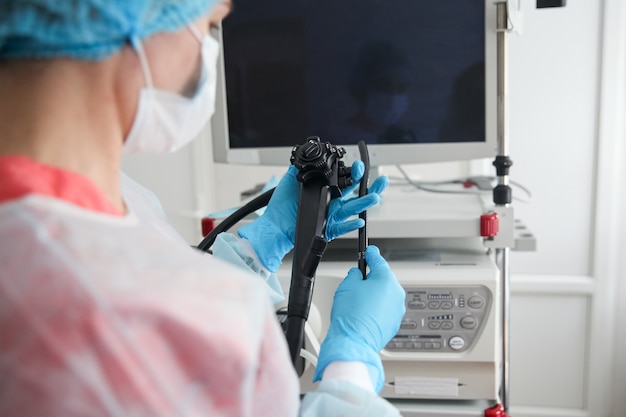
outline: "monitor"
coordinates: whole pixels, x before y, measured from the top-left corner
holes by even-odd
[[[358,159],[357,141],[367,142],[372,166],[468,160],[495,156],[497,152],[496,127],[496,7],[492,0],[316,0],[237,0],[232,14],[225,19],[217,35],[221,45],[219,62],[216,111],[212,119],[213,152],[215,162],[282,166],[287,165],[292,147],[313,136],[346,148],[348,160]]]

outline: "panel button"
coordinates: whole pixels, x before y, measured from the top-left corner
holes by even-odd
[[[485,303],[484,299],[480,296],[475,295],[475,296],[470,297],[468,300],[468,306],[474,309],[479,309],[483,307]]]
[[[432,350],[434,348],[434,344],[430,342],[428,342],[424,343],[425,350],[426,349]]]
[[[413,321],[403,321],[401,324],[401,329],[416,329],[417,327],[417,323]]]
[[[442,344],[438,342],[434,342],[433,345],[433,349],[441,349],[442,345]]]
[[[463,338],[459,336],[455,336],[451,338],[450,338],[448,342],[449,345],[451,349],[456,350],[460,350],[464,348],[465,344],[465,342]]]
[[[422,301],[411,301],[408,303],[408,307],[411,309],[425,309],[426,307],[426,303]]]
[[[428,304],[428,308],[431,309],[438,309],[440,305],[440,302],[438,301],[430,301]]]
[[[392,341],[388,343],[386,347],[389,349],[400,349],[403,347],[403,343],[398,341]]]
[[[441,327],[441,323],[438,321],[430,321],[428,325],[429,329],[439,329]]]
[[[449,321],[444,321],[443,323],[442,321],[441,328],[443,330],[448,330],[453,329],[453,323]]]
[[[442,301],[440,307],[441,309],[445,309],[448,310],[453,308],[453,302],[449,301]]]
[[[406,342],[404,346],[408,349],[422,349],[422,343],[420,342]]]
[[[468,329],[473,329],[477,326],[477,321],[474,317],[470,316],[466,316],[461,319],[460,323],[463,328]]]

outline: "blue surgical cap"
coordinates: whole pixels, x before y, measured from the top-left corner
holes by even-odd
[[[0,58],[39,58],[65,56],[86,60],[101,60],[118,51],[127,43],[142,39],[161,31],[176,31],[198,18],[208,13],[217,0],[0,0]]]

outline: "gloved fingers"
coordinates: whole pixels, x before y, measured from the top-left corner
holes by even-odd
[[[294,204],[297,204],[298,195],[300,188],[299,182],[296,177],[298,170],[295,166],[291,165],[290,166],[277,185],[268,206],[276,204],[281,204],[285,201],[293,200]]]
[[[366,261],[370,269],[370,275],[375,276],[380,275],[375,272],[387,270],[391,270],[386,260],[382,256],[378,248],[374,245],[371,245],[366,248],[365,255]],[[386,276],[386,274],[379,274],[382,276]]]
[[[387,176],[381,176],[376,178],[368,188],[368,195],[372,194],[376,194],[380,195],[384,191],[388,185],[389,181]],[[357,182],[351,186],[343,190],[343,195],[342,199],[347,200],[352,192],[358,187]]]
[[[380,194],[386,189],[387,185],[388,187],[389,180],[387,176],[378,176],[372,183],[369,187],[368,190],[368,194],[373,194],[371,193]]]
[[[364,164],[361,160],[357,160],[352,164],[351,169],[351,176],[354,183],[357,184],[359,183],[363,176],[365,168]]]
[[[298,168],[293,165],[290,165],[286,173],[287,174],[293,176],[295,179],[295,177],[298,172]]]
[[[349,200],[345,201],[343,205],[335,212],[333,214],[334,221],[343,221],[354,215],[358,214],[377,204],[380,200],[380,196],[377,194],[369,194],[362,197],[356,198]]]
[[[383,287],[388,291],[385,296],[389,306],[396,306],[386,311],[397,318],[397,327],[393,328],[393,332],[389,337],[389,341],[395,332],[399,329],[401,319],[405,312],[405,307],[404,300],[406,296],[406,292],[399,282],[390,268],[387,262],[380,253],[378,247],[371,245],[366,248],[365,255],[370,271],[367,277],[369,281],[376,282],[382,286],[377,286],[381,291]],[[395,300],[392,304],[390,300]]]
[[[286,254],[293,248],[297,215],[300,186],[296,176],[298,170],[295,166],[291,165],[281,179],[274,192],[263,214],[254,221],[240,228],[238,234],[250,242],[262,264],[272,272],[277,270]]]
[[[326,235],[331,241],[335,237],[343,235],[358,229],[364,226],[366,222],[362,219],[358,218],[351,220],[347,221],[343,221],[332,225],[327,225]]]
[[[281,180],[281,182],[285,181],[286,182],[290,184],[290,185],[295,184],[299,186],[299,182],[296,177],[299,171],[294,165],[290,165],[288,169]],[[280,181],[279,184],[280,186]]]
[[[352,185],[349,186],[342,189],[343,198],[350,196],[351,193],[357,189],[362,178],[364,173],[364,165],[362,161],[356,160],[351,167],[351,171]]]
[[[363,276],[359,268],[353,267],[348,272],[348,273],[342,282],[339,288],[341,288],[342,284],[346,285],[351,281],[361,281],[363,280]]]

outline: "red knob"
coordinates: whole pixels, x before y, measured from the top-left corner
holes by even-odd
[[[214,218],[204,217],[201,221],[201,228],[203,237],[205,237],[214,229],[216,225],[216,221]]]
[[[487,417],[508,417],[506,413],[502,404],[498,404],[494,406],[485,410],[484,412],[484,416]]]
[[[485,214],[481,215],[480,222],[480,235],[483,237],[493,237],[497,235],[499,230],[499,222],[497,213],[492,212]]]

